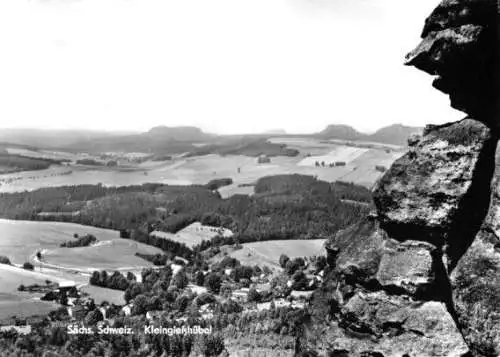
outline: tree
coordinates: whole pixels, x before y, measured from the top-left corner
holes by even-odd
[[[184,270],[182,269],[175,275],[174,275],[172,279],[171,284],[181,290],[185,288],[188,285],[189,281],[189,280]]]
[[[30,270],[34,270],[34,268],[33,264],[29,262],[25,262],[23,265],[23,269]]]
[[[184,312],[188,306],[191,300],[188,295],[181,295],[176,299],[175,304],[176,309],[180,312]]]
[[[264,265],[262,269],[263,273],[266,275],[270,275],[272,274],[272,270],[266,265]]]
[[[99,286],[100,284],[100,273],[98,271],[94,271],[91,276],[89,280],[89,282],[92,286],[93,285]]]
[[[309,282],[306,275],[302,270],[299,270],[294,273],[293,278],[292,277],[293,281],[292,289],[297,290],[306,290],[308,286]]]
[[[194,275],[194,283],[199,286],[203,286],[204,284],[205,276],[203,272],[201,271],[197,271]]]
[[[227,299],[226,301],[222,303],[221,307],[221,311],[224,313],[230,314],[235,313],[239,313],[243,311],[243,307],[236,301],[231,299]]]
[[[221,276],[219,274],[215,273],[211,273],[206,277],[205,282],[205,287],[211,292],[215,294],[219,293],[222,282]]]
[[[199,306],[203,306],[203,305],[212,303],[216,302],[216,298],[210,293],[203,293],[196,297],[196,304]]]
[[[279,259],[279,263],[282,268],[286,268],[285,267],[287,263],[290,259],[287,255],[283,254],[282,253]]]
[[[143,292],[143,285],[139,283],[132,283],[126,290],[124,294],[124,298],[127,303],[128,303]]]
[[[285,270],[287,274],[288,275],[290,276],[294,274],[301,266],[300,262],[295,259],[294,260],[290,260],[286,263]]]
[[[148,304],[148,300],[146,296],[141,294],[136,297],[133,302],[132,314],[135,315],[142,315],[146,313],[147,312]]]
[[[253,287],[251,289],[250,287],[248,294],[248,299],[247,297],[248,302],[259,302],[261,298],[261,296],[259,292]]]
[[[11,262],[9,258],[5,256],[0,256],[0,264],[4,264],[11,265]]]
[[[104,317],[103,316],[100,310],[96,309],[92,311],[91,311],[86,315],[85,320],[85,324],[88,325],[94,325],[98,322],[103,320]]]
[[[321,255],[322,256],[318,256],[315,261],[315,268],[317,272],[319,272],[325,268],[327,264],[327,260],[325,256]]]
[[[213,357],[218,356],[224,351],[225,347],[224,341],[223,337],[219,334],[212,335],[202,335],[200,346],[201,351],[205,357]]]
[[[234,281],[238,282],[242,279],[246,279],[250,280],[253,274],[253,268],[249,266],[238,266],[231,271],[231,276],[234,280]]]

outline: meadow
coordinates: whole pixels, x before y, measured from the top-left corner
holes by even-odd
[[[98,240],[107,240],[119,238],[119,232],[111,230],[85,226],[77,224],[54,222],[19,221],[0,219],[0,250],[1,254],[7,256],[14,264],[22,264],[30,259],[38,250],[43,249],[49,250],[58,248],[61,243],[73,239],[73,235],[76,233],[80,235],[91,234],[97,237]]]
[[[127,239],[115,238],[116,239],[102,241],[102,239],[96,244],[88,247],[66,248],[57,248],[46,251],[43,256],[43,261],[58,266],[77,269],[81,271],[106,270],[110,271],[119,269],[124,270],[132,270],[151,265],[152,264],[136,256],[135,253],[148,254],[159,254],[163,252],[160,249]]]
[[[279,257],[284,254],[291,258],[298,257],[306,257],[324,255],[325,253],[324,247],[325,239],[317,239],[313,240],[280,240],[248,243],[242,244],[242,249],[235,250],[226,246],[221,248],[221,253],[214,260],[222,259],[226,252],[228,255],[237,259],[244,265],[251,265],[268,266],[275,269],[279,267]]]
[[[106,301],[111,304],[120,305],[125,305],[126,303],[124,297],[124,292],[122,291],[110,289],[92,285],[86,285],[81,288],[81,292],[82,291],[92,296],[96,304],[100,304]]]
[[[57,308],[56,304],[39,300],[40,295],[21,292],[16,289],[22,284],[26,286],[36,284],[45,285],[47,279],[57,283],[58,280],[50,276],[34,272],[27,271],[16,267],[5,265],[0,265],[0,322],[10,318],[14,316],[19,317],[26,317],[39,314],[43,315]]]
[[[294,173],[312,175],[326,181],[344,180],[371,187],[382,174],[374,168],[378,165],[388,166],[405,152],[402,148],[366,143],[341,143],[310,138],[270,138],[270,142],[285,144],[290,148],[299,150],[300,154],[295,157],[279,156],[271,157],[269,163],[258,163],[255,157],[236,155],[219,156],[215,154],[187,157],[178,156],[166,161],[147,161],[142,163],[121,165],[114,167],[100,167],[70,164],[61,166],[53,166],[45,170],[31,171],[0,175],[0,192],[14,192],[72,184],[76,185],[101,183],[106,186],[118,186],[142,184],[152,182],[176,185],[204,184],[215,178],[233,178],[233,184],[220,189],[221,196],[226,197],[236,194],[252,194],[252,188],[247,186],[263,176]],[[342,167],[315,167],[315,161],[326,162],[345,161],[347,165]],[[64,157],[65,153],[37,153],[44,157]],[[66,154],[74,159],[76,155]]]
[[[212,227],[203,225],[199,222],[195,222],[176,233],[175,234],[166,232],[155,231],[150,234],[162,238],[169,239],[181,243],[183,243],[189,247],[193,247],[199,244],[204,240],[209,240],[214,237],[218,235],[225,237],[232,236],[232,232],[229,230],[224,228]]]

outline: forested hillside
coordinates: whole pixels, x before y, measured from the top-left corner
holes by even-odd
[[[9,173],[30,170],[40,170],[47,169],[50,165],[55,164],[61,164],[61,161],[54,160],[48,159],[37,158],[33,158],[25,156],[10,154],[0,148],[0,174],[5,173]]]
[[[213,226],[222,226],[233,231],[240,242],[280,239],[302,239],[325,238],[357,221],[367,213],[368,207],[342,203],[344,198],[366,202],[371,200],[369,191],[364,188],[343,183],[329,183],[318,180],[311,176],[297,175],[280,175],[262,178],[256,183],[254,196],[236,195],[223,200],[217,191],[213,191],[204,186],[170,186],[159,184],[149,184],[116,188],[99,185],[68,186],[41,189],[30,192],[8,193],[0,194],[0,217],[14,219],[37,220],[62,220],[105,228],[121,230],[124,237],[128,237],[158,246],[159,240],[147,236],[153,229],[174,233],[196,221]],[[75,212],[73,215],[47,217],[38,215],[43,212]]]

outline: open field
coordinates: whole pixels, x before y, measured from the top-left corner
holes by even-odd
[[[21,264],[27,261],[35,260],[34,253],[42,250],[42,264],[35,263],[35,271],[28,271],[14,266],[0,265],[0,320],[8,318],[14,315],[25,317],[40,314],[45,314],[59,306],[56,304],[38,301],[39,295],[26,293],[17,291],[18,285],[45,284],[46,279],[55,282],[71,280],[79,284],[87,284],[91,270],[97,269],[129,271],[140,271],[142,268],[153,264],[135,256],[136,252],[151,254],[161,253],[159,249],[133,241],[119,238],[119,232],[74,224],[68,223],[46,222],[14,221],[1,219],[0,224],[0,254],[7,256],[15,264]],[[123,292],[90,286],[83,288],[97,301],[105,300],[119,304],[123,304]],[[73,239],[74,232],[80,235],[93,234],[99,241],[95,246],[72,248],[59,248],[60,243]]]
[[[348,164],[360,156],[369,151],[369,149],[360,148],[345,146],[335,146],[333,150],[328,153],[324,155],[312,156],[306,158],[300,161],[298,165],[303,166],[315,166],[315,162],[321,163],[325,162],[325,165],[335,164],[337,162],[342,162]]]
[[[35,253],[43,250],[42,260],[46,268],[56,268],[61,267],[88,270],[89,267],[95,269],[115,269],[127,267],[134,269],[144,266],[151,266],[149,262],[135,256],[136,252],[151,254],[161,253],[159,249],[135,241],[119,238],[119,231],[109,230],[69,223],[51,222],[16,221],[0,219],[0,253],[6,256],[15,264],[21,264],[32,259]],[[61,243],[72,240],[74,232],[80,235],[93,234],[99,241],[95,246],[72,248],[60,248]]]
[[[34,315],[43,315],[57,308],[56,304],[39,300],[40,295],[22,292],[18,292],[17,289],[21,284],[26,285],[38,284],[45,285],[45,280],[50,280],[54,282],[59,281],[50,276],[34,272],[27,271],[19,268],[0,264],[0,322],[13,316],[22,317],[28,317]]]
[[[99,305],[105,301],[112,304],[119,305],[125,305],[126,303],[124,297],[124,292],[122,291],[105,288],[91,285],[87,285],[83,287],[80,290],[91,295],[95,302],[95,303]]]
[[[172,240],[177,242],[186,244],[186,246],[191,247],[200,244],[204,240],[209,240],[215,236],[220,235],[226,237],[233,235],[231,231],[227,229],[223,228],[213,227],[203,225],[199,222],[195,222],[176,233],[175,234],[171,233],[155,231],[150,234],[158,237]]]
[[[176,157],[168,161],[151,161],[114,167],[73,165],[53,166],[45,170],[0,175],[0,192],[13,192],[61,185],[100,184],[111,186],[122,186],[155,182],[176,185],[204,184],[213,179],[229,177],[233,179],[233,184],[219,189],[223,198],[235,194],[252,194],[252,188],[240,186],[250,184],[264,176],[282,174],[299,174],[314,175],[325,181],[345,180],[370,187],[383,174],[374,169],[376,165],[388,166],[405,152],[403,148],[369,143],[341,143],[310,138],[272,138],[271,142],[287,144],[290,148],[299,150],[300,154],[295,157],[274,156],[269,163],[259,164],[255,157],[233,155],[229,156],[209,155],[190,157]],[[328,163],[338,161],[347,162],[345,167],[315,167],[315,161]]]
[[[323,255],[325,254],[324,245],[325,239],[319,239],[317,240],[283,240],[259,242],[248,243],[242,244],[243,248],[238,250],[233,250],[223,246],[222,252],[222,256],[226,250],[229,256],[236,258],[244,265],[257,265],[262,266],[266,265],[272,268],[279,268],[279,258],[283,253],[291,258],[298,257],[305,257]],[[220,259],[219,256],[214,259]]]
[[[99,240],[107,240],[119,238],[119,232],[115,231],[69,223],[50,222],[17,221],[0,219],[0,254],[7,256],[14,263],[21,264],[29,260],[30,258],[37,250],[44,249],[48,250],[58,248],[61,243],[73,239],[73,234],[78,233],[79,235],[90,234],[94,235]]]
[[[88,155],[71,153],[68,152],[56,151],[38,150],[36,151],[24,148],[7,148],[7,153],[12,154],[26,156],[36,158],[48,159],[59,160],[77,160],[85,157]]]
[[[81,271],[106,270],[114,270],[128,268],[132,270],[147,266],[151,266],[152,264],[143,259],[135,256],[135,253],[150,254],[157,254],[162,252],[160,249],[131,240],[116,238],[111,240],[101,241],[94,245],[86,247],[66,248],[57,248],[46,251],[43,255],[43,261],[58,266],[77,269]]]

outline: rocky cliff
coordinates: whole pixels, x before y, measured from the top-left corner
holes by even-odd
[[[302,355],[403,357],[440,356],[500,356],[500,164],[495,161],[500,125],[499,96],[498,13],[496,0],[443,0],[426,20],[420,44],[407,57],[406,63],[436,76],[434,86],[450,96],[452,106],[467,113],[468,117],[458,122],[426,127],[422,136],[409,139],[409,152],[393,164],[374,188],[375,212],[360,223],[338,233],[326,243],[328,262],[327,275],[323,286],[314,293],[310,308],[311,313],[300,337]]]

